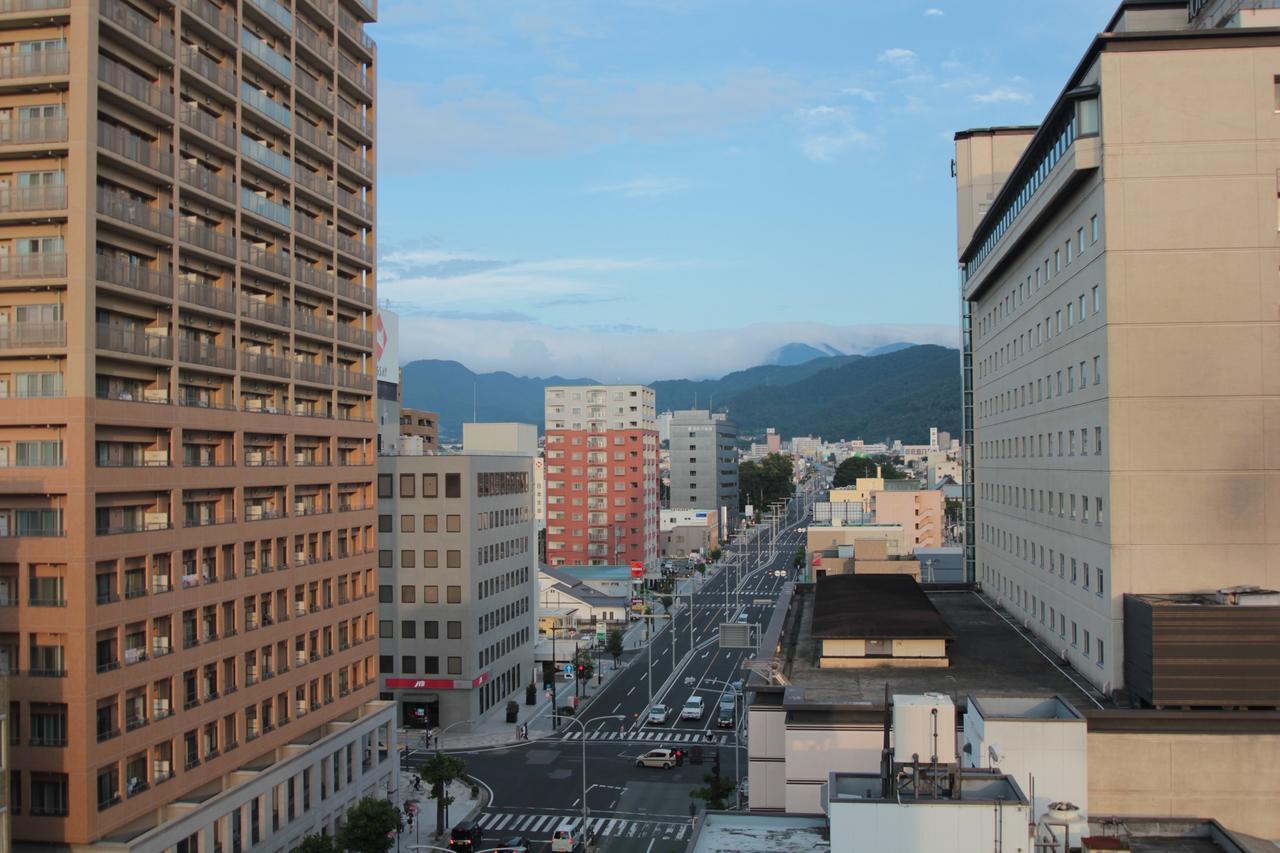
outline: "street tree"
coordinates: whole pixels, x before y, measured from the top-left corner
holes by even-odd
[[[889,457],[883,456],[868,457],[864,456],[851,456],[838,466],[833,477],[832,483],[833,487],[853,486],[858,478],[872,478],[876,476],[877,467],[881,468],[881,476],[886,480],[906,479],[906,474],[896,468]]]
[[[341,853],[332,836],[320,834],[311,834],[303,837],[297,849],[298,853]]]
[[[574,673],[577,673],[577,678],[582,681],[590,680],[594,673],[594,659],[590,651],[586,649],[580,649],[576,651],[573,660]]]
[[[780,454],[770,454],[758,462],[752,461],[743,462],[739,469],[739,508],[744,509],[749,504],[759,510],[776,501],[791,497],[794,493],[793,475],[794,471],[791,459]]]
[[[429,787],[430,798],[436,800],[436,834],[443,833],[445,825],[445,808],[455,800],[449,793],[449,787],[454,780],[466,779],[466,763],[459,757],[437,752],[419,769],[419,775]]]
[[[401,811],[388,800],[366,795],[347,812],[346,820],[336,838],[337,848],[354,853],[386,853],[396,844],[396,835],[403,827]]]
[[[606,636],[606,650],[612,657],[616,667],[622,656],[624,651],[624,636],[622,630],[614,628],[610,630]]]
[[[727,808],[727,802],[734,792],[735,787],[732,781],[718,773],[718,766],[715,771],[704,775],[704,786],[694,790],[689,794],[693,798],[703,800],[708,810],[723,810]]]

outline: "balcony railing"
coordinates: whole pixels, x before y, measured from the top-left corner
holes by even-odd
[[[183,160],[180,165],[180,176],[183,183],[229,202],[235,202],[235,184],[202,165],[198,163]]]
[[[371,247],[356,238],[338,232],[336,239],[336,243],[339,250],[358,258],[367,263],[371,263],[373,254]]]
[[[344,279],[338,279],[337,284],[337,289],[339,296],[359,302],[367,306],[373,306],[373,301],[372,290],[354,282]]]
[[[339,54],[339,70],[341,74],[354,84],[359,91],[372,98],[372,85],[368,78],[366,68]]]
[[[260,9],[279,24],[287,31],[293,31],[293,14],[274,0],[250,0],[251,4]]]
[[[241,298],[240,309],[241,316],[263,322],[269,322],[280,326],[289,327],[290,315],[287,307],[260,299],[254,299],[242,294]]]
[[[47,50],[27,53],[20,52],[0,55],[0,79],[14,79],[63,75],[68,73],[69,61],[69,53],[65,50]]]
[[[334,142],[333,137],[327,134],[324,129],[316,127],[305,121],[299,121],[296,125],[296,136],[332,156],[334,149]],[[65,139],[65,128],[63,136]]]
[[[335,375],[337,380],[337,384],[343,387],[359,390],[366,391],[372,390],[372,377],[366,374],[355,371],[343,369],[335,369]]]
[[[66,142],[68,137],[68,124],[65,116],[57,116],[0,122],[0,144],[31,144],[61,142]]]
[[[186,363],[226,369],[235,369],[235,350],[230,348],[204,342],[184,339],[179,341],[179,360]]]
[[[102,16],[144,42],[156,48],[167,55],[172,56],[174,51],[174,38],[171,32],[119,0],[102,0],[101,7]]]
[[[98,66],[99,80],[135,100],[168,115],[172,115],[174,110],[174,99],[172,93],[164,90],[153,81],[105,57],[100,56]]]
[[[0,256],[0,281],[32,279],[65,278],[67,273],[66,257],[65,253],[36,253]]]
[[[332,245],[334,241],[334,229],[330,226],[325,225],[322,221],[299,215],[296,220],[296,231],[324,245]]]
[[[0,0],[0,13],[40,11],[63,9],[68,9],[70,5],[70,0]]]
[[[295,262],[295,276],[298,281],[311,287],[331,293],[335,290],[336,277],[333,273],[310,266],[299,260]]]
[[[348,343],[364,348],[371,348],[373,345],[373,334],[371,331],[353,326],[346,323],[339,323],[337,326],[337,336],[339,340]]]
[[[241,97],[244,102],[262,114],[286,128],[290,128],[293,124],[291,111],[286,107],[278,103],[263,92],[247,83],[242,81],[241,90]]]
[[[229,289],[216,287],[198,279],[180,281],[179,297],[184,301],[210,308],[230,313],[234,312],[234,295]]]
[[[373,134],[373,123],[367,116],[343,103],[339,103],[337,112],[340,119],[345,122],[366,137],[371,138]]]
[[[235,149],[235,133],[230,124],[216,118],[189,104],[183,104],[180,110],[180,118],[184,124],[211,139],[231,149]]]
[[[112,218],[164,236],[173,236],[173,215],[169,212],[152,207],[146,202],[123,194],[117,193],[100,186],[97,192],[97,212]]]
[[[339,191],[337,195],[337,202],[340,207],[358,217],[367,221],[372,221],[372,210],[370,206],[356,195],[345,191]]]
[[[365,33],[362,23],[345,10],[340,9],[338,16],[339,26],[343,32],[347,33],[368,55],[372,55],[375,47],[374,40]]]
[[[234,19],[231,15],[224,14],[213,4],[206,0],[183,0],[183,8],[232,41],[236,41],[236,25]]]
[[[242,208],[264,217],[286,228],[290,227],[292,219],[292,210],[287,206],[273,201],[256,193],[247,187],[241,187],[241,204]],[[286,259],[283,272],[287,273],[288,265]]]
[[[151,141],[109,123],[99,120],[97,133],[99,146],[141,165],[168,174],[172,174],[173,166],[173,157],[169,152],[163,151]]]
[[[258,267],[282,275],[288,275],[289,267],[289,259],[287,255],[269,250],[249,243],[242,243],[242,256],[245,261]]]
[[[325,337],[332,337],[334,333],[334,322],[326,317],[320,317],[307,311],[295,310],[294,317],[294,325],[297,329]]]
[[[104,350],[166,360],[172,358],[172,340],[167,335],[149,334],[144,330],[103,323],[98,323],[97,328],[97,347]]]
[[[234,239],[227,235],[216,231],[200,223],[189,220],[184,220],[180,222],[179,235],[182,241],[233,259],[236,257],[236,243]]]
[[[241,153],[250,159],[285,177],[292,177],[292,162],[287,155],[272,149],[260,142],[248,136],[242,134],[240,143]]]
[[[333,46],[324,40],[322,36],[316,33],[308,26],[299,22],[295,29],[295,34],[298,41],[330,64],[333,62]]]
[[[259,374],[270,375],[285,378],[290,376],[290,363],[288,359],[270,354],[241,351],[239,354],[241,370]]]
[[[265,41],[246,30],[242,30],[241,37],[242,48],[245,53],[254,57],[280,75],[286,80],[290,80],[292,76],[292,62],[274,49]]]
[[[182,52],[182,61],[183,67],[193,71],[229,94],[234,95],[237,90],[236,78],[234,72],[229,68],[224,68],[192,46],[184,46]]]
[[[340,148],[338,152],[338,160],[364,177],[369,178],[373,177],[373,166],[365,156],[358,152],[344,148]]]
[[[298,168],[296,178],[297,183],[323,198],[332,199],[334,195],[334,184],[318,173],[314,173],[305,168]]]
[[[315,80],[300,69],[295,72],[295,81],[297,89],[301,91],[331,110],[334,105],[334,92]]]
[[[327,385],[333,384],[333,371],[331,367],[307,362],[294,362],[294,375],[297,380],[312,383]]]
[[[24,322],[0,324],[0,350],[49,347],[61,347],[66,345],[66,323],[62,321],[51,321],[49,322]]]

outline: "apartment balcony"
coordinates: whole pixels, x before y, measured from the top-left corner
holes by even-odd
[[[183,339],[179,341],[179,360],[184,363],[222,369],[231,370],[236,369],[235,349],[194,340]]]
[[[32,53],[11,53],[0,56],[0,81],[6,81],[67,75],[69,67],[69,53],[65,50],[51,50]]]
[[[299,0],[300,3],[304,4],[319,15],[325,18],[331,18],[334,13],[334,0]]]
[[[294,28],[294,19],[292,13],[274,0],[249,0],[249,4],[262,12],[282,30],[285,35],[291,34]]]
[[[268,354],[239,351],[241,370],[262,375],[268,375],[287,379],[290,375],[290,361],[285,358]]]
[[[309,362],[298,361],[294,363],[294,376],[296,380],[309,383],[328,386],[333,384],[333,368],[326,365],[316,364]]]
[[[338,250],[367,264],[371,264],[373,259],[373,252],[371,247],[358,239],[339,232],[336,236],[336,243]]]
[[[336,276],[330,272],[318,269],[306,264],[299,260],[295,262],[295,281],[313,289],[332,294],[335,289]]]
[[[318,173],[314,173],[305,168],[298,168],[296,176],[296,181],[299,186],[307,190],[324,201],[332,201],[334,194],[334,183]],[[327,239],[331,245],[332,241],[331,234]]]
[[[333,246],[335,239],[335,231],[333,227],[326,225],[320,220],[299,215],[296,219],[296,232],[327,248]]]
[[[66,343],[66,323],[62,321],[54,322],[28,322],[0,324],[0,351],[20,349],[38,349],[54,347],[64,347]]]
[[[332,157],[334,152],[334,138],[327,133],[325,129],[314,126],[305,121],[298,121],[295,130],[297,138],[308,144],[327,157]]]
[[[222,37],[234,45],[237,39],[237,26],[233,16],[222,13],[220,9],[208,0],[183,0],[182,4],[184,11],[189,14],[184,15],[184,20],[198,20],[206,27]]]
[[[290,324],[290,316],[289,309],[285,306],[260,299],[252,298],[242,294],[240,306],[240,312],[241,316],[260,322],[268,323],[287,328]]]
[[[337,336],[340,341],[365,349],[373,348],[373,335],[371,331],[344,323],[337,323]]]
[[[167,360],[172,358],[172,339],[166,335],[148,334],[145,330],[104,323],[98,323],[96,327],[96,344],[98,349],[113,352],[149,358]]]
[[[171,32],[119,0],[102,0],[100,9],[103,19],[108,21],[119,29],[168,57],[172,57],[174,53],[175,41]]]
[[[260,142],[242,134],[240,142],[241,153],[250,160],[285,178],[292,178],[292,162],[287,155],[272,149]],[[246,188],[241,191],[250,192]]]
[[[376,0],[352,0],[355,6],[364,16],[365,22],[371,22],[376,19],[377,11],[377,5]]]
[[[335,376],[337,384],[342,387],[362,391],[371,391],[373,387],[373,377],[363,373],[339,368],[335,370]]]
[[[160,210],[134,198],[99,187],[97,193],[97,212],[123,223],[166,237],[173,237],[173,217],[170,212]]]
[[[241,29],[241,38],[242,56],[252,57],[260,67],[266,69],[277,78],[278,83],[285,86],[291,86],[293,75],[292,62],[286,57],[271,47],[269,43],[246,30]]]
[[[337,284],[337,292],[339,296],[356,302],[367,307],[373,307],[373,292],[371,288],[367,288],[357,283],[344,279],[338,279]]]
[[[337,111],[338,118],[358,135],[367,143],[372,144],[373,140],[374,126],[372,120],[365,114],[345,104],[340,102]]]
[[[0,123],[0,145],[19,145],[57,143],[66,143],[68,138],[68,126],[66,117],[48,117],[22,120],[12,120]]]
[[[189,280],[180,280],[179,295],[182,301],[228,313],[234,313],[234,296],[230,289],[217,287],[207,283],[202,280],[193,278]]]
[[[340,146],[337,159],[340,164],[352,170],[361,177],[372,180],[374,173],[373,165],[363,154]]]
[[[195,189],[220,199],[230,204],[234,204],[236,193],[236,185],[230,180],[197,163],[184,160],[180,165],[180,178],[184,186]]]
[[[220,120],[189,104],[183,104],[180,109],[179,116],[184,126],[194,130],[209,139],[221,145],[229,152],[236,151],[236,135],[230,123]]]
[[[294,319],[294,328],[318,337],[330,339],[334,336],[334,322],[326,317],[320,317],[307,311],[295,310]]]
[[[236,259],[236,241],[228,235],[219,232],[195,221],[183,219],[179,227],[179,237],[182,242],[231,259]]]
[[[340,76],[348,81],[362,94],[369,100],[365,101],[371,104],[373,100],[373,86],[367,75],[365,68],[340,54],[338,58],[338,64]]]
[[[243,210],[250,212],[286,229],[291,227],[292,217],[292,210],[287,206],[271,200],[246,187],[241,187],[241,206]],[[287,274],[288,265],[286,258],[283,273]]]
[[[242,243],[242,256],[245,261],[261,269],[283,276],[287,276],[289,272],[289,257],[282,253],[273,251],[248,243]]]
[[[182,64],[184,68],[195,73],[233,99],[238,91],[238,85],[234,71],[230,68],[224,68],[192,46],[184,46],[182,50]]]
[[[122,128],[99,120],[97,134],[99,147],[131,162],[166,175],[173,175],[173,157],[169,152],[163,151],[155,144]]]
[[[37,212],[66,210],[67,204],[67,189],[65,185],[42,185],[44,186],[10,187],[0,188],[0,214]]]
[[[293,123],[291,111],[285,106],[280,104],[261,91],[242,81],[240,95],[242,101],[285,130],[291,129]],[[291,82],[286,77],[286,83]]]
[[[340,190],[337,194],[337,203],[339,207],[368,224],[373,224],[373,207],[354,194]]]
[[[332,67],[333,61],[333,46],[325,37],[315,32],[308,26],[299,21],[295,28],[296,41],[316,57]]]
[[[98,64],[98,77],[108,88],[124,95],[132,101],[167,116],[172,116],[174,112],[174,99],[172,93],[163,89],[155,82],[101,55]]]
[[[47,11],[69,9],[71,0],[0,0],[0,14],[4,14],[20,12],[42,12]]]
[[[0,282],[54,279],[65,279],[67,274],[66,254],[62,253],[37,253],[35,254],[21,254],[0,256]]]
[[[361,52],[367,61],[372,62],[374,58],[375,43],[372,38],[365,33],[362,23],[344,9],[338,9],[338,20],[339,34],[348,37],[352,45]]]
[[[299,68],[294,75],[296,89],[327,111],[332,111],[334,107],[334,92],[322,83],[317,81]]]

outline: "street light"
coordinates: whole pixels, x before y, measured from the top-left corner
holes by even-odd
[[[735,706],[735,725],[733,731],[734,739],[735,775],[735,810],[741,809],[740,790],[741,792],[740,760],[739,756],[740,750],[737,716],[739,706],[745,711],[745,702],[740,706],[739,702],[741,695],[741,690],[733,683],[714,679],[704,678],[703,683],[719,684],[733,690]]]
[[[444,733],[455,726],[460,725],[474,723],[475,719],[468,719],[454,722],[439,730],[436,735],[436,754],[438,758],[442,753],[442,743]],[[446,802],[445,809],[445,822],[447,826],[449,821],[448,812],[448,805]],[[442,794],[446,793],[445,792],[442,785]]]
[[[595,717],[585,722],[575,717],[564,717],[568,724],[578,724],[582,730],[581,748],[582,748],[582,831],[585,838],[587,831],[588,814],[587,799],[588,788],[587,783],[587,766],[586,761],[587,723],[599,720],[619,719],[626,720],[625,715],[616,714]]]

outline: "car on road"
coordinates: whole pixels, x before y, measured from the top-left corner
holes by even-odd
[[[638,757],[636,763],[636,767],[655,767],[665,769],[669,769],[675,766],[676,758],[673,750],[664,748],[652,749]]]
[[[739,614],[737,618],[737,622],[741,624],[745,624],[749,622],[749,615],[745,610]]]
[[[650,710],[647,719],[647,724],[652,724],[659,725],[668,723],[670,713],[670,709],[666,706],[662,704],[655,704]]]
[[[694,695],[687,700],[680,714],[681,719],[690,720],[701,720],[703,716],[705,708],[703,696],[698,695]]]
[[[528,839],[521,836],[516,836],[504,840],[495,850],[499,853],[514,853],[528,851],[532,849]]]
[[[723,728],[733,728],[736,724],[736,704],[733,698],[729,697],[730,698],[722,699],[718,707],[717,718],[717,726]]]
[[[449,844],[449,849],[455,851],[471,851],[479,849],[483,841],[483,832],[477,821],[467,820],[456,825],[451,829]]]
[[[578,844],[578,840],[573,831],[566,828],[562,828],[554,831],[551,841],[550,850],[554,853],[573,853],[579,849]]]

